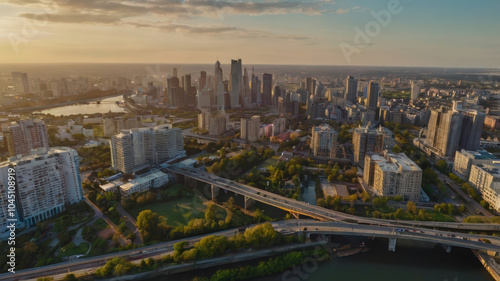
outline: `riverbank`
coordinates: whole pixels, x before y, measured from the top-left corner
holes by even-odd
[[[486,253],[476,250],[471,250],[474,254],[479,260],[484,267],[495,281],[500,281],[500,265],[496,263],[494,259]]]
[[[18,113],[33,112],[43,110],[60,107],[82,103],[95,101],[120,96],[122,96],[122,94],[118,94],[116,93],[111,95],[107,95],[100,97],[93,98],[80,100],[68,101],[61,103],[44,105],[31,107],[20,108],[12,110],[10,111],[13,113]]]

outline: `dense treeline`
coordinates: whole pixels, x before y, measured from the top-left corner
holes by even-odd
[[[210,167],[207,168],[208,172],[225,178],[232,179],[236,179],[242,174],[249,169],[256,166],[263,161],[270,157],[274,156],[274,149],[261,147],[257,149],[253,148],[252,149],[243,151],[239,154],[235,156],[229,158],[221,157],[220,161],[216,162]]]

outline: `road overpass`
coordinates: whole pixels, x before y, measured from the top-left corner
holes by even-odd
[[[404,227],[408,226],[417,227],[444,228],[448,229],[468,231],[472,230],[477,231],[500,231],[500,225],[496,224],[466,223],[423,221],[393,220],[370,218],[351,215],[328,209],[285,197],[260,189],[247,185],[239,183],[193,168],[180,164],[176,164],[165,168],[169,172],[184,176],[211,185],[212,197],[215,197],[219,189],[223,189],[245,197],[245,205],[251,201],[249,199],[261,202],[287,211],[293,214],[297,219],[299,215],[305,215],[316,219],[328,221],[340,221],[394,227]]]
[[[389,239],[389,250],[395,250],[396,240],[401,239],[415,240],[441,244],[445,245],[448,251],[453,246],[481,250],[486,250],[500,252],[500,238],[495,237],[465,234],[456,235],[455,233],[437,230],[433,230],[420,228],[406,228],[402,229],[378,226],[363,225],[338,222],[323,222],[312,220],[287,220],[283,221],[271,222],[274,228],[279,232],[283,234],[300,234],[304,233],[308,236],[313,234],[322,236],[331,235],[377,237],[381,237]],[[222,231],[194,237],[167,242],[141,248],[95,257],[86,258],[73,261],[35,268],[17,271],[15,274],[9,273],[0,274],[0,280],[24,280],[46,276],[52,276],[85,269],[87,273],[93,272],[96,268],[105,264],[105,262],[115,257],[125,257],[134,260],[144,259],[173,251],[173,245],[181,241],[187,241],[189,245],[192,245],[204,237],[211,235],[222,236],[232,236],[238,233],[238,228]],[[486,243],[479,241],[482,237],[491,240],[492,244]]]

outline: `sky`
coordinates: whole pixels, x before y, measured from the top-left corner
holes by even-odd
[[[245,64],[335,65],[416,66],[500,68],[500,16],[500,1],[494,0],[471,1],[467,0],[313,0],[309,1],[289,0],[110,0],[0,0],[0,63],[214,63],[217,59],[228,64],[230,59],[241,58]]]

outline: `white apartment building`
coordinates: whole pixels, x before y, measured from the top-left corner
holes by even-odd
[[[483,198],[494,210],[500,211],[500,161],[496,161],[491,164],[473,164],[471,167],[469,179],[469,184],[474,188],[481,192]]]
[[[79,158],[77,152],[73,149],[62,147],[48,149],[33,150],[31,154],[23,157],[11,157],[8,161],[0,163],[0,203],[0,238],[6,229],[5,227],[7,216],[7,207],[8,203],[7,199],[8,177],[9,168],[14,168],[17,185],[16,190],[16,214],[18,219],[22,226],[30,226],[34,225],[38,222],[49,218],[61,212],[65,209],[65,205],[77,203],[84,199],[79,170]]]
[[[492,160],[493,161],[497,159],[494,155],[486,151],[468,151],[463,149],[456,152],[455,157],[453,168],[453,173],[462,179],[468,182],[472,164],[492,164]]]
[[[112,137],[110,141],[112,161],[112,167],[124,173],[132,173],[134,169],[144,165],[160,164],[166,161],[177,157],[185,153],[184,148],[184,142],[181,129],[177,128],[172,128],[171,124],[167,124],[157,126],[153,128],[143,128],[128,130],[124,130],[119,134]]]

